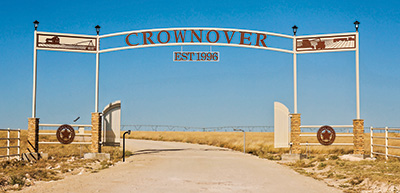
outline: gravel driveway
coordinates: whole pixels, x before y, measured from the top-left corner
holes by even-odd
[[[138,140],[128,139],[126,148],[136,154],[130,157],[123,163],[119,163],[115,166],[97,173],[85,173],[81,175],[69,176],[62,180],[54,182],[43,182],[25,189],[21,192],[86,192],[103,192],[108,193],[112,192],[119,193],[126,192],[149,193],[200,193],[227,192],[281,193],[288,192],[292,193],[299,192],[309,193],[332,192],[342,192],[339,190],[328,186],[323,182],[300,175],[288,168],[271,161],[222,148],[194,144]]]

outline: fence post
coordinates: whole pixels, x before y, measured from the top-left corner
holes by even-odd
[[[373,158],[374,157],[373,154],[373,128],[371,125],[370,132],[370,136],[371,144],[370,142],[371,150],[370,149],[371,152],[370,157]]]
[[[7,154],[9,160],[10,157],[10,128],[8,128],[7,135]]]
[[[35,154],[39,152],[39,118],[28,118],[28,140],[33,146]]]
[[[21,131],[19,127],[18,132],[18,145],[17,143],[18,147],[17,152],[19,156],[20,154],[20,142],[21,138],[20,140],[21,135]]]
[[[385,157],[387,161],[388,159],[388,127],[385,127]]]
[[[295,154],[300,154],[301,152],[300,142],[300,138],[301,128],[300,129],[301,121],[301,114],[291,114],[291,135],[292,149],[292,153]]]
[[[92,112],[92,116],[91,120],[92,124],[92,128],[91,133],[92,133],[91,140],[92,143],[90,148],[90,152],[93,153],[101,153],[101,147],[100,143],[101,137],[101,114],[97,112],[93,113]]]
[[[364,155],[364,120],[362,119],[354,119],[353,122],[353,136],[354,134],[353,140],[354,146],[354,150],[353,154],[358,155]]]

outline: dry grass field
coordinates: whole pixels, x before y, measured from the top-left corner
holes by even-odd
[[[239,151],[243,151],[243,133],[237,132],[158,132],[136,131],[131,133],[131,135],[127,136],[128,138],[141,139],[151,140],[168,141],[183,142],[190,143],[203,144],[227,148]],[[246,152],[258,155],[261,157],[273,154],[277,154],[284,153],[290,149],[273,149],[273,134],[269,133],[254,133],[246,132]]]
[[[243,151],[243,133],[239,132],[164,132],[142,131],[135,131],[127,138],[144,139],[150,140],[171,141],[202,144],[204,144],[227,148],[239,151]],[[267,132],[246,132],[246,152],[252,154],[262,157],[269,156],[273,154],[281,155],[280,154],[289,152],[289,148],[274,148],[274,137],[273,133]],[[310,146],[309,150],[311,154],[323,153],[326,154],[343,154],[352,153],[352,146],[331,146],[327,147],[317,146]],[[302,143],[308,142],[311,143],[319,143],[315,137],[302,137]],[[337,142],[344,143],[342,142],[351,143],[353,138],[347,137],[343,137],[341,138],[337,138]],[[306,147],[302,147],[302,151],[306,153]],[[366,147],[370,147],[367,139],[366,141]],[[365,134],[369,138],[369,134]]]
[[[135,131],[130,134],[132,135],[127,135],[127,138],[142,139],[150,140],[169,141],[203,144],[227,148],[239,151],[243,151],[243,133],[239,132],[175,132]],[[270,132],[246,132],[246,152],[263,157],[269,157],[273,154],[281,155],[280,154],[289,152],[289,148],[274,148],[274,134]],[[353,146],[333,146],[311,146],[307,147],[302,145],[302,153],[306,154],[308,152],[311,154],[335,154],[340,155],[353,153]],[[369,155],[371,147],[370,144],[370,134],[365,132],[365,146],[365,154]],[[336,137],[335,143],[353,143],[353,137]],[[317,137],[301,137],[301,143],[318,143]],[[389,145],[394,146],[400,146],[400,140],[395,140],[389,139]],[[400,155],[400,149],[389,149],[389,154]],[[374,147],[374,152],[378,152],[385,153],[385,147]],[[378,138],[380,139],[374,139],[374,143],[384,145],[386,140]],[[400,134],[396,133],[390,133],[388,137],[400,137]],[[375,133],[376,136],[384,137],[385,133]],[[374,157],[383,158],[379,154]]]

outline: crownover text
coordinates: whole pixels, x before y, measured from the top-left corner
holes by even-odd
[[[226,30],[206,30],[201,29],[197,30],[170,30],[150,31],[136,32],[128,34],[125,38],[126,44],[130,46],[146,45],[157,44],[180,43],[214,43],[235,44],[247,46],[267,47],[266,42],[267,34],[261,33],[255,33],[242,31]]]

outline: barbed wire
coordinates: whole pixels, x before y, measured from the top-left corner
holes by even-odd
[[[121,130],[143,131],[188,131],[209,132],[232,132],[236,129],[241,129],[247,132],[273,132],[274,127],[272,126],[232,126],[210,127],[202,127],[184,126],[162,125],[121,125]]]

